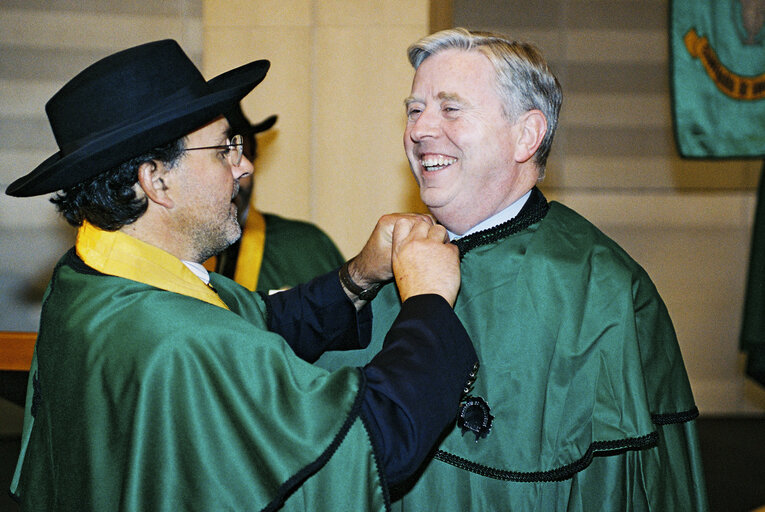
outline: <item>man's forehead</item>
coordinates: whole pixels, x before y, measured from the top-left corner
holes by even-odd
[[[468,101],[456,92],[440,91],[434,95],[434,99],[438,101],[453,101],[462,103],[466,103]],[[408,97],[404,100],[405,105],[409,105],[409,104],[427,101],[429,98],[421,96],[417,94],[413,94]]]
[[[448,49],[430,56],[422,62],[415,73],[412,84],[411,95],[405,100],[405,104],[410,104],[411,100],[420,101],[429,100],[466,102],[476,95],[496,93],[496,74],[490,60],[482,53],[476,50]]]

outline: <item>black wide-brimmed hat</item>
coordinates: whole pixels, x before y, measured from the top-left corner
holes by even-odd
[[[113,168],[134,157],[186,135],[230,110],[264,78],[270,65],[267,60],[258,60],[229,71],[207,81],[175,41],[163,40],[144,44],[111,55],[91,65],[68,82],[46,103],[46,110],[59,150],[28,174],[13,182],[5,192],[11,196],[24,197],[49,193],[75,185]]]

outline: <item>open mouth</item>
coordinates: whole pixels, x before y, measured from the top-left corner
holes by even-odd
[[[425,172],[431,172],[440,170],[456,162],[457,160],[456,158],[440,155],[436,156],[429,156],[421,159],[420,164]]]

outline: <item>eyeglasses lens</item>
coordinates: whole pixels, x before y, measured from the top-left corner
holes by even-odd
[[[235,135],[231,140],[230,145],[232,146],[229,155],[229,160],[232,166],[237,167],[241,162],[243,151],[243,137],[240,135]]]

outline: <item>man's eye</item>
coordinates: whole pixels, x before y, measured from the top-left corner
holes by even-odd
[[[419,116],[421,114],[422,110],[417,108],[409,108],[407,112],[407,117],[411,120],[416,120]]]

